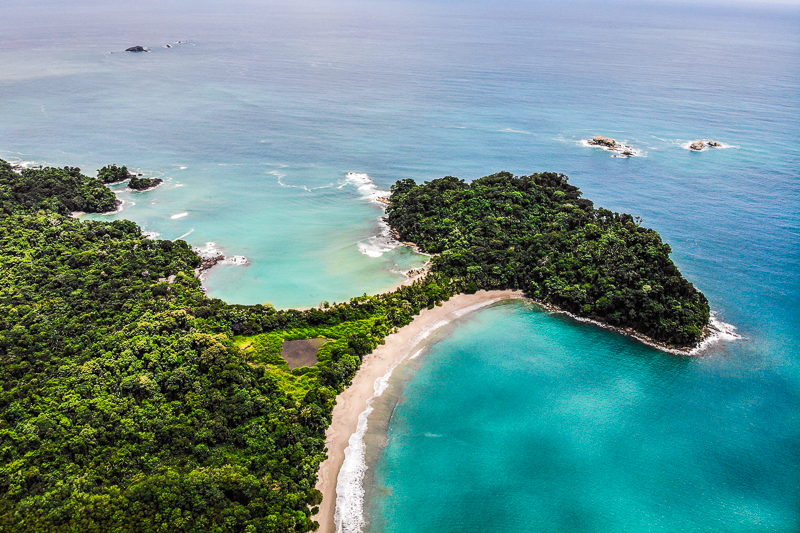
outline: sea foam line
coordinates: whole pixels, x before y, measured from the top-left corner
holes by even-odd
[[[723,341],[732,341],[745,338],[735,332],[736,326],[726,323],[718,319],[715,312],[711,311],[708,327],[708,334],[691,350],[686,351],[667,347],[633,331],[588,318],[579,316],[554,306],[531,300],[535,304],[546,309],[548,312],[566,315],[575,320],[584,323],[588,323],[635,339],[644,344],[675,355],[687,355],[694,356],[701,353],[711,346]]]
[[[364,499],[365,493],[363,482],[368,467],[366,463],[366,449],[364,438],[368,428],[368,419],[373,410],[373,402],[383,394],[389,385],[389,380],[397,367],[408,359],[414,359],[420,356],[425,348],[425,345],[409,357],[407,354],[436,331],[453,321],[479,309],[489,306],[507,298],[500,297],[475,304],[451,313],[444,318],[423,329],[403,346],[404,356],[395,361],[384,375],[377,378],[373,386],[373,394],[366,402],[367,407],[359,416],[356,431],[350,436],[347,447],[344,452],[345,457],[337,478],[336,495],[336,504],[334,519],[337,533],[360,533],[366,525],[366,518],[364,514]]]
[[[295,185],[287,184],[282,181],[287,175],[276,170],[272,170],[267,173],[277,177],[278,184],[284,187],[291,188],[297,188],[302,189],[308,192],[311,192],[315,190],[329,188],[335,184],[331,183],[323,186],[313,187],[310,188],[304,185]]]
[[[194,227],[187,232],[173,240],[173,242],[178,240],[183,239],[193,233],[195,231]]]

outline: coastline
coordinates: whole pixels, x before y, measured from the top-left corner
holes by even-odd
[[[350,519],[363,520],[363,465],[365,450],[363,437],[366,432],[373,401],[382,394],[388,385],[388,379],[396,368],[408,360],[416,358],[434,337],[433,333],[443,326],[474,311],[504,300],[526,298],[522,291],[503,290],[480,291],[474,294],[459,294],[433,309],[423,309],[411,324],[386,337],[385,343],[366,356],[350,387],[338,396],[331,423],[326,432],[327,459],[320,464],[316,488],[322,492],[323,500],[314,519],[320,524],[319,533],[334,533],[341,531],[342,507]],[[587,322],[632,338],[663,351],[677,355],[688,356],[696,355],[704,348],[718,340],[731,340],[742,337],[734,333],[735,327],[712,318],[703,337],[696,345],[689,347],[677,347],[658,342],[630,329],[619,328],[599,321],[577,316],[558,307],[527,298],[532,303],[551,313],[565,314],[581,322]],[[401,284],[411,283],[415,279],[410,279]],[[346,475],[340,479],[343,469]]]
[[[400,364],[418,353],[431,341],[433,331],[471,312],[503,300],[524,298],[522,291],[496,290],[492,291],[479,291],[474,294],[461,294],[454,296],[440,306],[422,310],[412,323],[387,337],[384,344],[365,357],[352,385],[339,395],[334,409],[332,422],[326,431],[326,445],[328,449],[328,457],[320,466],[316,488],[322,492],[323,500],[319,507],[319,511],[313,518],[320,523],[319,533],[335,533],[336,527],[337,501],[340,497],[339,474],[345,462],[345,451],[351,444],[351,440],[360,428],[360,418],[365,422],[371,410],[372,399],[381,393],[391,372]]]

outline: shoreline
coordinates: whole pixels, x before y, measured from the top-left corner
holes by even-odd
[[[550,313],[564,314],[578,321],[587,322],[637,340],[652,347],[675,355],[694,356],[709,345],[721,340],[734,340],[741,337],[734,332],[735,328],[712,317],[702,339],[693,346],[681,348],[660,343],[630,329],[616,327],[596,320],[577,316],[561,308],[525,297],[522,291],[503,290],[481,291],[474,294],[459,294],[433,309],[424,309],[409,325],[386,337],[385,342],[364,358],[351,386],[338,396],[331,423],[326,432],[327,459],[320,464],[316,488],[322,492],[323,500],[314,518],[320,525],[318,533],[336,533],[341,523],[341,508],[344,507],[349,517],[357,521],[363,520],[363,486],[365,446],[363,439],[367,429],[373,401],[383,393],[393,372],[399,365],[417,357],[435,337],[434,333],[440,328],[470,313],[504,300],[524,299]],[[340,479],[343,469],[346,475]]]
[[[316,488],[322,492],[323,500],[319,507],[319,511],[313,518],[320,524],[319,533],[334,533],[337,529],[337,501],[342,497],[339,476],[346,459],[345,450],[353,444],[359,446],[359,442],[350,443],[361,429],[366,430],[367,418],[371,411],[372,400],[383,392],[388,378],[396,367],[418,353],[434,338],[432,334],[441,327],[474,311],[504,300],[525,298],[521,291],[502,290],[482,291],[472,294],[459,294],[433,309],[424,309],[409,325],[386,337],[385,342],[364,358],[351,386],[338,396],[331,423],[326,432],[327,459],[320,464]],[[354,479],[360,488],[362,478]]]

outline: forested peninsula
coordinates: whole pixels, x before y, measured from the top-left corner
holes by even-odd
[[[410,323],[423,308],[431,308],[454,295],[483,288],[521,288],[532,297],[675,344],[690,344],[700,339],[709,314],[707,300],[678,273],[657,233],[640,227],[631,217],[594,208],[562,175],[542,174],[519,178],[503,173],[467,184],[452,177],[420,185],[406,179],[394,185],[387,217],[400,236],[435,254],[430,274],[412,284],[378,296],[365,296],[304,311],[279,311],[268,305],[232,305],[206,296],[193,272],[202,261],[185,241],[150,240],[130,221],[79,221],[68,216],[72,211],[103,212],[115,209],[115,196],[99,181],[71,167],[15,171],[0,159],[0,531],[23,532],[303,532],[315,530],[314,514],[322,496],[314,487],[337,394],[350,384],[363,359],[390,333]],[[280,354],[283,340],[325,338],[315,366],[291,369]],[[121,173],[111,171],[100,179],[114,182]]]
[[[681,275],[669,256],[671,249],[654,230],[645,228],[632,216],[594,207],[563,174],[543,173],[517,177],[505,171],[467,183],[451,176],[418,185],[408,178],[394,184],[387,212],[389,223],[400,240],[414,242],[422,251],[433,254],[431,271],[465,280],[471,289],[520,289],[533,299],[600,322],[631,330],[640,335],[671,347],[693,346],[702,338],[709,322],[710,310],[706,297]]]

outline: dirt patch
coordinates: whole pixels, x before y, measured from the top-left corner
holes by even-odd
[[[283,342],[281,355],[288,363],[291,369],[315,365],[318,361],[317,354],[319,350],[329,339],[319,337],[318,338],[286,341]]]

